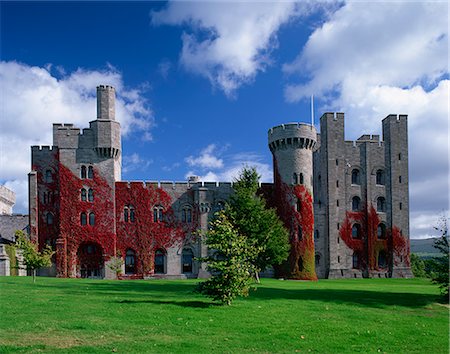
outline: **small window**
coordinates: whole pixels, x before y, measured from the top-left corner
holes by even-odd
[[[90,166],[88,168],[88,177],[89,179],[93,179],[94,173],[93,168],[94,167]]]
[[[340,165],[339,164],[339,163],[338,159],[335,160],[336,166]]]
[[[336,180],[336,188],[339,188],[339,180]]]
[[[298,226],[298,240],[302,240],[303,239],[303,235],[302,228],[301,226]]]
[[[319,230],[316,229],[315,232],[314,237],[315,239],[319,239],[320,237]]]
[[[46,217],[46,221],[47,225],[52,225],[53,223],[53,214],[51,213],[47,213]]]
[[[128,222],[129,220],[129,211],[128,207],[125,207],[124,210],[124,222]]]
[[[361,237],[361,226],[359,224],[355,223],[352,227],[352,238],[355,239],[360,239]]]
[[[402,183],[402,176],[399,176],[398,181],[399,179],[399,183]]]
[[[378,239],[385,239],[386,237],[386,228],[385,224],[381,223],[377,226],[377,235]]]
[[[399,206],[399,210],[402,210],[402,204],[400,201]]]
[[[95,215],[94,213],[90,213],[89,216],[89,225],[93,226],[94,224],[95,226]]]
[[[340,227],[340,223],[337,223],[337,228],[339,231]]]
[[[383,170],[379,169],[376,173],[376,184],[379,185],[384,185],[385,183],[385,179]]]
[[[338,236],[337,238],[337,242],[339,245],[340,241],[340,238]]]
[[[384,197],[378,197],[377,200],[377,212],[386,212],[386,202]]]
[[[322,207],[322,203],[320,199],[318,202],[319,209],[320,208]]]
[[[130,206],[129,208],[130,218],[130,222],[134,223],[135,221],[135,211],[134,207]]]
[[[93,202],[94,200],[94,196],[93,189],[89,189],[88,192],[88,200],[89,202]]]
[[[166,255],[165,251],[158,249],[157,251],[156,249],[154,260],[154,272],[157,274],[163,274],[165,273]]]
[[[81,213],[80,216],[80,221],[81,225],[86,225],[87,223],[87,218],[86,213]]]
[[[87,173],[87,171],[86,166],[82,165],[84,166],[81,166],[81,177],[82,179],[86,179]]]
[[[340,256],[337,257],[337,262],[340,263]]]
[[[398,160],[401,160],[402,158],[401,153],[399,153],[398,156]]]
[[[86,189],[82,188],[81,191],[81,201],[85,201],[87,200],[87,196]]]
[[[361,200],[358,196],[354,196],[352,199],[352,211],[360,211],[361,207]]]
[[[296,207],[296,211],[299,212],[301,212],[302,208],[302,203],[300,199],[297,199]]]
[[[358,269],[360,268],[359,259],[359,254],[356,252],[354,252],[352,258],[352,266],[354,269]]]
[[[192,221],[192,211],[190,207],[184,207],[182,211],[182,222],[189,223],[193,222]]]
[[[336,204],[338,208],[339,206],[339,200],[336,200]]]
[[[316,254],[315,257],[315,265],[318,266],[320,265],[320,258],[321,258],[319,254]]]
[[[45,175],[45,182],[47,183],[51,183],[53,180],[52,174],[51,170],[46,170]]]
[[[303,173],[300,173],[300,184],[304,184],[304,178]]]
[[[352,172],[351,183],[355,185],[360,185],[360,171],[357,169],[353,169]]]
[[[294,185],[297,185],[298,183],[298,177],[297,173],[294,173],[293,176],[293,181]]]
[[[378,267],[381,268],[385,268],[387,265],[387,261],[386,252],[383,250],[381,250],[378,255]]]
[[[156,222],[162,222],[163,220],[163,208],[161,207],[155,207],[153,211],[153,221]]]

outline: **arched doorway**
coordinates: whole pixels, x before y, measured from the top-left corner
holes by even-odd
[[[104,263],[103,256],[103,251],[102,247],[98,244],[93,242],[87,242],[81,244],[78,249],[77,255],[80,274],[81,278],[103,278]]]
[[[165,274],[166,272],[166,252],[162,249],[158,249],[155,251],[154,260],[154,273],[157,274]]]
[[[188,248],[184,248],[182,252],[182,273],[192,273],[193,271],[193,263],[194,255],[192,250]]]
[[[136,256],[134,250],[130,249],[129,248],[126,252],[125,261],[125,274],[135,274],[136,272]]]

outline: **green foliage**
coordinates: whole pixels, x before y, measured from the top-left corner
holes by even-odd
[[[29,240],[28,240],[27,236],[23,231],[17,230],[15,233],[17,246],[23,251],[24,263],[28,269],[32,271],[33,277],[33,282],[35,282],[36,269],[37,270],[43,267],[47,267],[51,265],[51,258],[54,253],[50,246],[46,245],[42,252],[38,252],[38,246]]]
[[[250,243],[257,245],[260,250],[255,259],[254,264],[258,270],[262,270],[271,265],[276,265],[280,264],[288,258],[290,246],[289,241],[289,234],[274,209],[267,208],[264,199],[257,195],[259,184],[259,175],[254,167],[251,168],[245,167],[241,172],[238,179],[234,182],[233,186],[235,193],[231,198],[227,212],[229,218],[240,234],[246,236]]]
[[[111,269],[116,275],[116,277],[119,277],[122,273],[122,267],[124,263],[124,261],[119,251],[116,256],[111,257],[107,265],[109,269]]]
[[[419,277],[422,278],[427,276],[425,269],[425,263],[419,256],[414,253],[411,253],[410,262],[411,260],[411,269],[415,277]]]
[[[432,276],[432,281],[440,287],[442,295],[446,298],[447,302],[449,299],[449,279],[450,275],[449,256],[448,226],[446,218],[441,218],[441,225],[435,229],[443,233],[441,237],[435,240],[434,247],[439,250],[441,257],[434,257],[432,261],[432,266],[434,274]]]
[[[259,250],[257,246],[249,244],[246,237],[238,233],[228,218],[226,211],[221,211],[215,215],[217,216],[211,224],[210,230],[206,233],[205,242],[209,249],[214,253],[208,257],[201,258],[200,261],[208,263],[208,270],[213,274],[211,278],[199,284],[197,290],[201,293],[212,298],[216,301],[229,305],[238,296],[248,296],[250,285],[252,281],[252,275],[256,270],[253,262]]]
[[[10,275],[13,276],[17,276],[18,274],[18,262],[16,256],[16,249],[14,245],[5,245],[5,249],[10,261]]]

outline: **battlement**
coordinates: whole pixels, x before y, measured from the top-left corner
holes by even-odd
[[[385,123],[385,121],[388,122],[407,122],[407,119],[408,115],[402,114],[397,115],[395,114],[390,114],[385,118],[384,118],[382,122]]]
[[[234,182],[206,182],[202,181],[194,182],[186,181],[188,182],[180,181],[119,181],[115,183],[118,185],[126,185],[127,188],[131,188],[134,186],[141,186],[144,188],[152,187],[154,188],[171,189],[175,189],[178,187],[186,187],[186,189],[193,187],[198,187],[212,189],[232,188]]]
[[[370,135],[372,134],[365,134],[361,136],[356,140],[359,141],[369,141],[378,142],[380,139],[380,135],[376,134]]]
[[[52,151],[56,150],[54,146],[44,145],[43,146],[37,145],[33,145],[35,146],[31,146],[32,153],[39,152],[54,152]]]
[[[315,127],[309,124],[303,123],[287,123],[272,128],[268,130],[269,147],[272,152],[278,149],[284,149],[288,147],[293,148],[308,149],[312,150],[315,148],[317,140],[317,133]]]

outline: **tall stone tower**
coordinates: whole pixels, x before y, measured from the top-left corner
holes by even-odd
[[[316,279],[315,266],[314,237],[313,188],[313,151],[316,145],[317,134],[314,126],[301,123],[290,123],[271,128],[268,133],[269,147],[273,155],[275,193],[276,203],[279,215],[290,232],[291,251],[288,263],[281,271],[287,276],[298,279]]]

